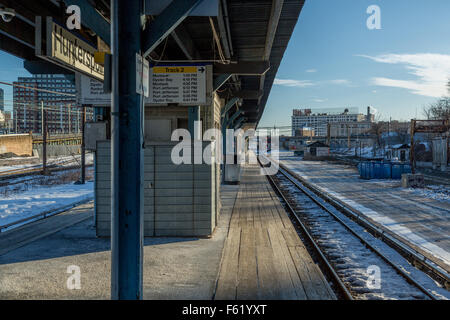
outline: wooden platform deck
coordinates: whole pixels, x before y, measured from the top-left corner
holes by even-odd
[[[297,234],[286,212],[265,176],[260,175],[260,167],[255,165],[248,165],[243,168],[242,179],[230,223],[228,235],[225,243],[215,296],[216,300],[234,299],[243,300],[257,299],[278,300],[328,300],[336,298],[330,287],[319,268],[314,262]]]

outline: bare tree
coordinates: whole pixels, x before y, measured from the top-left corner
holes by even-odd
[[[425,117],[427,120],[431,120],[432,116],[431,108],[428,106],[423,106],[423,108],[422,112]]]
[[[423,112],[427,119],[432,120],[441,120],[450,118],[450,97],[445,97],[437,101],[424,108]]]
[[[378,147],[381,147],[382,141],[382,134],[385,130],[386,132],[386,123],[381,121],[382,115],[381,113],[377,113],[375,116],[374,123],[373,121],[372,126],[368,133],[370,133],[374,135],[376,139],[376,143]]]
[[[391,122],[391,131],[395,133],[399,142],[403,144],[408,143],[409,138],[409,134],[408,134],[410,127],[410,123],[408,122],[404,122],[395,121]]]

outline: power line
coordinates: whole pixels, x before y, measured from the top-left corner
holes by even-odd
[[[10,86],[24,88],[30,90],[45,92],[59,95],[63,95],[76,97],[76,94],[69,94],[56,91],[49,90],[30,87],[25,86],[13,83],[6,82],[2,81],[0,81],[0,84],[8,85]]]

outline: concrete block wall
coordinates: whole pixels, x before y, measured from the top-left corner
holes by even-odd
[[[0,135],[0,154],[9,153],[13,153],[19,156],[32,156],[33,154],[32,142],[33,142],[32,134],[9,134],[7,135]]]
[[[71,155],[81,154],[81,146],[79,145],[47,145],[47,157],[72,156]],[[43,156],[43,146],[41,145],[36,145],[32,147],[34,152],[41,160]]]
[[[171,153],[174,143],[147,145],[144,152],[144,236],[207,236],[212,233],[216,225],[218,207],[216,203],[216,165],[198,164],[188,164],[176,165],[172,163]],[[98,141],[97,145],[96,160],[96,205],[97,235],[103,237],[110,237],[111,210],[110,199],[111,182],[110,173],[110,141]]]

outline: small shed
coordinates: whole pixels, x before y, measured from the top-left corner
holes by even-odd
[[[390,152],[390,158],[392,159],[396,158],[400,161],[402,162],[406,162],[410,160],[410,145],[408,144],[397,144],[392,146],[388,152]]]
[[[307,154],[314,157],[328,156],[329,155],[330,147],[326,144],[322,142],[318,141],[317,141],[307,145],[305,154]]]

